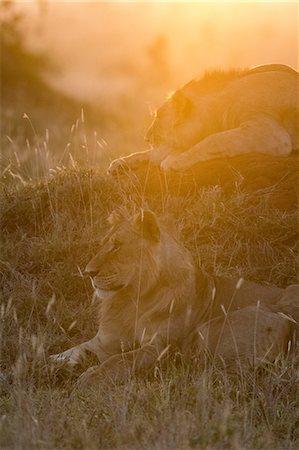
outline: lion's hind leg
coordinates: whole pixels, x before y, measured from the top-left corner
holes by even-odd
[[[286,351],[288,343],[292,336],[292,325],[288,318],[280,315],[265,308],[260,308],[258,304],[257,306],[248,307],[225,314],[223,317],[218,317],[203,325],[198,328],[198,343],[201,350],[206,351],[214,358],[219,358],[229,366],[241,367],[246,363],[259,366],[266,362],[273,362],[282,353]]]

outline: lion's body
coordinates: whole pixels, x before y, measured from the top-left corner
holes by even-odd
[[[191,255],[187,249],[159,225],[153,213],[146,211],[133,220],[122,217],[114,221],[111,230],[103,241],[100,251],[89,263],[86,269],[92,278],[99,300],[99,331],[91,340],[51,357],[52,361],[64,361],[72,365],[79,363],[88,351],[96,354],[101,365],[90,369],[82,375],[84,382],[99,376],[107,375],[121,379],[127,369],[132,370],[152,367],[170,348],[178,350],[187,356],[196,351],[207,350],[211,353],[236,362],[240,355],[240,361],[258,361],[273,360],[286,346],[292,335],[293,320],[299,321],[299,286],[292,286],[286,289],[260,285],[249,281],[207,277],[196,269]]]
[[[163,169],[185,170],[202,161],[216,158],[249,153],[263,153],[269,155],[289,155],[292,151],[299,150],[299,74],[289,67],[275,64],[229,74],[214,73],[200,80],[193,80],[177,91],[157,110],[155,118],[147,134],[147,138],[153,148],[146,152],[135,153],[111,164],[110,171],[116,169],[121,162],[133,166],[145,160],[160,164]]]

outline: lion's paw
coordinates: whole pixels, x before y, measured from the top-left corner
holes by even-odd
[[[183,171],[188,167],[184,167],[187,165],[184,163],[184,159],[177,155],[169,155],[161,162],[160,166],[162,170],[167,171],[171,171],[169,170],[176,171]]]
[[[125,158],[119,158],[114,160],[110,163],[110,164],[107,170],[107,175],[112,176],[117,174],[118,173],[128,170],[129,167],[127,161],[126,163]]]
[[[54,364],[61,365],[67,365],[72,367],[80,363],[80,357],[79,352],[77,352],[73,350],[64,351],[66,352],[50,355],[48,358],[49,362]]]
[[[100,366],[92,366],[80,375],[76,383],[76,385],[75,389],[81,388],[93,385],[101,381],[103,377],[103,373]]]

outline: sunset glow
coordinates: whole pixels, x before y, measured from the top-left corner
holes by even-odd
[[[298,3],[259,2],[131,2],[59,2],[53,1],[45,8],[43,29],[37,40],[32,42],[33,45],[47,48],[63,71],[59,76],[51,77],[51,81],[57,86],[77,96],[89,98],[109,92],[113,98],[124,87],[127,92],[131,89],[153,70],[157,71],[156,89],[158,98],[187,80],[211,68],[245,67],[269,63],[275,61],[298,67]],[[85,81],[86,89],[77,89],[81,79]],[[102,80],[102,89],[97,81]]]

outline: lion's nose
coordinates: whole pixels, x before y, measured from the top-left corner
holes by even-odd
[[[85,270],[85,274],[93,278],[93,277],[97,275],[98,271],[94,269],[91,268],[90,270],[88,267],[88,265]]]

